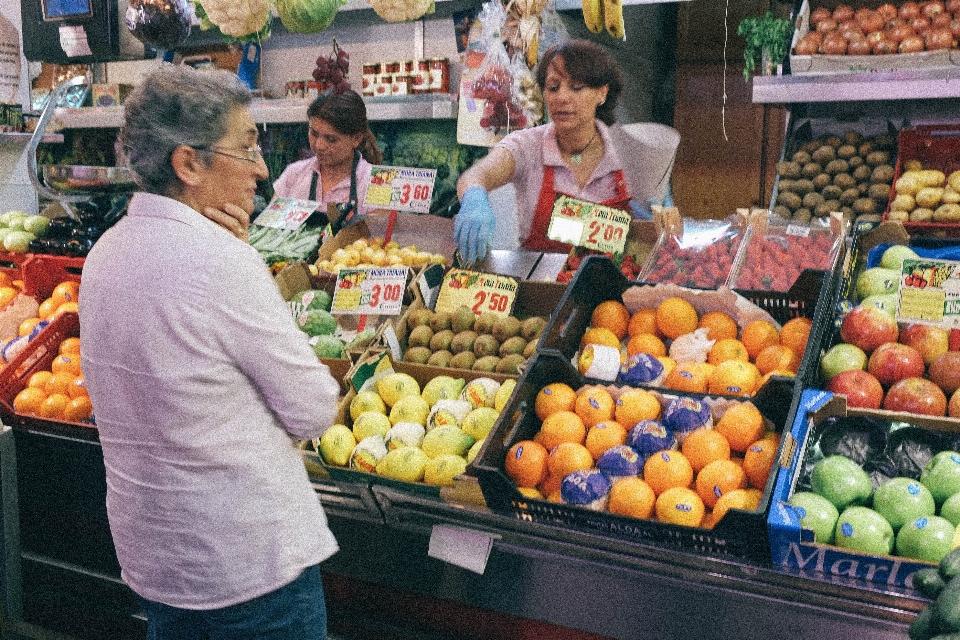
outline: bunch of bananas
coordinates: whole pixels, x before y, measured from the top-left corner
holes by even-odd
[[[605,29],[613,38],[626,40],[623,13],[622,0],[582,0],[582,10],[585,24],[592,33],[602,33]]]

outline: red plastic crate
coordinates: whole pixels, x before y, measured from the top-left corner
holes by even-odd
[[[50,296],[57,284],[64,281],[71,281],[80,282],[82,269],[85,259],[81,257],[71,257],[42,254],[30,254],[28,259],[22,265],[24,285],[23,293],[35,297],[39,302]]]
[[[0,251],[0,271],[8,275],[11,280],[23,280],[22,266],[29,258],[31,254],[23,254]]]

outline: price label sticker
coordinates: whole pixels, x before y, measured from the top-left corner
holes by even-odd
[[[338,274],[330,313],[338,314],[369,315],[400,315],[408,271],[408,267],[386,267],[384,268],[341,268]]]
[[[810,234],[810,227],[806,225],[788,224],[786,231],[786,235],[798,236],[803,237],[808,237]]]
[[[294,230],[300,227],[321,204],[315,201],[290,198],[274,197],[265,209],[253,220],[253,224],[274,228]]]
[[[378,165],[371,168],[371,180],[364,197],[364,204],[369,206],[401,211],[409,211],[422,214],[429,213],[437,170],[428,169],[382,166]]]
[[[899,322],[914,322],[937,325],[947,329],[960,329],[960,261],[941,260],[921,258],[908,258],[903,260],[901,267],[896,317]]]
[[[446,275],[439,292],[435,310],[442,312],[452,312],[460,306],[469,306],[477,316],[487,311],[500,316],[507,316],[511,314],[518,286],[516,279],[505,276],[458,269],[451,269]]]
[[[631,219],[630,213],[611,207],[587,202],[560,194],[556,197],[547,233],[549,239],[607,253],[621,253],[624,248],[629,230]]]

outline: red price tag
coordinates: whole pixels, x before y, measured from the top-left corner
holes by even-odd
[[[555,201],[547,234],[547,238],[593,250],[609,253],[619,253],[623,251],[629,230],[631,215],[623,210],[587,202],[559,194]]]

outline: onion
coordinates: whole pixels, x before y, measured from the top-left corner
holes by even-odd
[[[945,10],[951,14],[955,14],[960,11],[960,0],[948,0],[945,6]]]
[[[954,46],[954,42],[953,35],[949,28],[931,28],[927,34],[925,40],[926,50],[936,50],[949,49]]]
[[[880,55],[896,53],[898,44],[884,38],[874,44],[872,50],[873,54]]]
[[[856,21],[862,25],[863,20],[868,16],[872,15],[874,12],[871,8],[863,7],[856,10],[854,18]]]
[[[849,21],[844,24],[852,24],[853,26],[845,30],[844,30],[842,25],[838,32],[842,34],[844,38],[850,41],[856,38],[865,38],[865,34],[855,22]]]
[[[839,23],[844,21],[853,19],[855,14],[854,10],[849,5],[841,4],[834,9],[832,14],[832,18]]]
[[[960,18],[954,18],[951,22],[949,27],[954,38],[960,40]]]
[[[908,21],[920,16],[920,5],[912,0],[909,0],[901,5],[898,11],[898,16]],[[953,0],[956,1],[960,1],[960,0]]]
[[[813,40],[805,37],[801,41],[796,44],[795,51],[795,55],[812,55],[818,53],[819,47],[819,42]]]
[[[847,51],[847,40],[840,34],[833,33],[826,36],[820,48],[821,52],[828,55],[844,55]]]
[[[809,20],[811,24],[815,26],[825,19],[831,18],[832,14],[830,10],[824,7],[817,7],[811,12]]]
[[[924,39],[917,35],[909,35],[901,40],[898,49],[900,53],[912,53],[924,51],[925,47]]]
[[[942,28],[944,27],[949,28],[950,24],[953,19],[952,14],[946,12],[942,12],[935,15],[931,20],[931,27],[936,28]]]
[[[868,55],[872,53],[872,46],[865,37],[849,40],[847,49],[848,55]]]
[[[827,18],[816,24],[816,30],[820,32],[824,32],[835,31],[838,27],[838,23],[831,18]]]
[[[898,12],[897,7],[890,3],[886,3],[877,8],[876,13],[882,16],[886,22],[898,16]]]
[[[921,15],[928,18],[932,18],[936,15],[943,12],[945,8],[943,2],[940,0],[928,0],[921,4]]]
[[[910,25],[916,34],[924,37],[931,27],[930,20],[927,18],[922,16],[911,20]]]
[[[872,32],[879,31],[884,27],[886,20],[879,14],[875,12],[871,12],[858,21],[864,32],[868,34]]]
[[[886,38],[896,43],[902,42],[905,38],[916,35],[915,33],[909,25],[903,24],[889,27],[884,30],[884,34]]]
[[[874,31],[867,34],[866,38],[872,47],[879,42],[885,39],[884,31]]]

